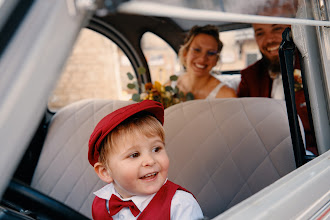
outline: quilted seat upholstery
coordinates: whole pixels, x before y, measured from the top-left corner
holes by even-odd
[[[170,160],[170,168],[169,179],[191,191],[196,197],[206,217],[212,218],[267,186],[296,168],[295,165],[285,103],[284,101],[265,98],[241,98],[234,99],[197,100],[186,102],[166,109],[165,114],[166,145]]]
[[[88,144],[89,138],[97,123],[107,114],[117,109],[132,103],[132,101],[87,100],[83,100],[67,106],[57,112],[51,122],[41,155],[32,180],[31,186],[47,195],[60,201],[92,219],[91,208],[94,197],[93,192],[105,185],[98,177],[94,171],[93,167],[89,164],[87,156],[88,154]]]
[[[202,207],[205,216],[212,218],[270,184],[291,171],[295,168],[288,123],[286,113],[285,102],[276,100],[263,98],[241,98],[233,99],[196,100],[175,105],[165,110],[165,118],[166,146],[170,160],[169,179],[186,188],[194,194]],[[36,189],[66,204],[76,210],[91,218],[91,205],[94,197],[93,192],[105,185],[97,176],[87,160],[88,142],[90,134],[100,119],[110,112],[133,102],[130,101],[86,100],[69,105],[57,112],[51,123],[45,143],[31,185]]]

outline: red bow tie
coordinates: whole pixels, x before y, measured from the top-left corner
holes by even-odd
[[[109,207],[110,215],[112,216],[118,213],[121,209],[125,207],[129,207],[131,212],[134,216],[135,218],[140,212],[140,211],[136,205],[134,204],[132,200],[127,201],[123,201],[115,195],[112,195],[109,201]]]

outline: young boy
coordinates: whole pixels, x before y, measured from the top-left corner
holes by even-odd
[[[93,219],[158,219],[175,219],[186,220],[202,219],[203,215],[201,209],[192,194],[185,189],[167,179],[169,164],[169,159],[166,152],[164,144],[164,131],[162,126],[164,121],[164,108],[159,102],[147,100],[142,102],[130,105],[117,110],[104,117],[96,126],[89,140],[89,147],[88,158],[99,178],[109,184],[94,193],[96,196],[93,202],[92,209]]]

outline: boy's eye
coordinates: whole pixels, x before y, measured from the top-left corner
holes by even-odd
[[[153,147],[153,152],[159,152],[161,149],[161,147],[155,147],[154,149]]]
[[[132,154],[128,157],[132,158],[135,158],[139,156],[140,154],[137,152]]]

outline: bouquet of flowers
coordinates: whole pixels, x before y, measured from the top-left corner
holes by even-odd
[[[152,100],[157,101],[163,104],[164,108],[166,108],[173,105],[184,101],[193,100],[194,98],[193,94],[191,93],[184,94],[183,92],[179,90],[177,86],[173,87],[169,85],[167,86],[161,84],[160,82],[156,81],[152,84],[151,82],[144,84],[143,83],[139,84],[137,82],[133,82],[134,76],[128,72],[127,75],[132,82],[128,83],[127,87],[130,89],[136,89],[137,91],[141,91],[141,93],[134,93],[132,96],[132,100],[138,102],[145,100]],[[138,74],[144,74],[146,71],[144,67],[140,67],[138,70]],[[177,81],[178,78],[175,74],[170,77],[170,82]]]

